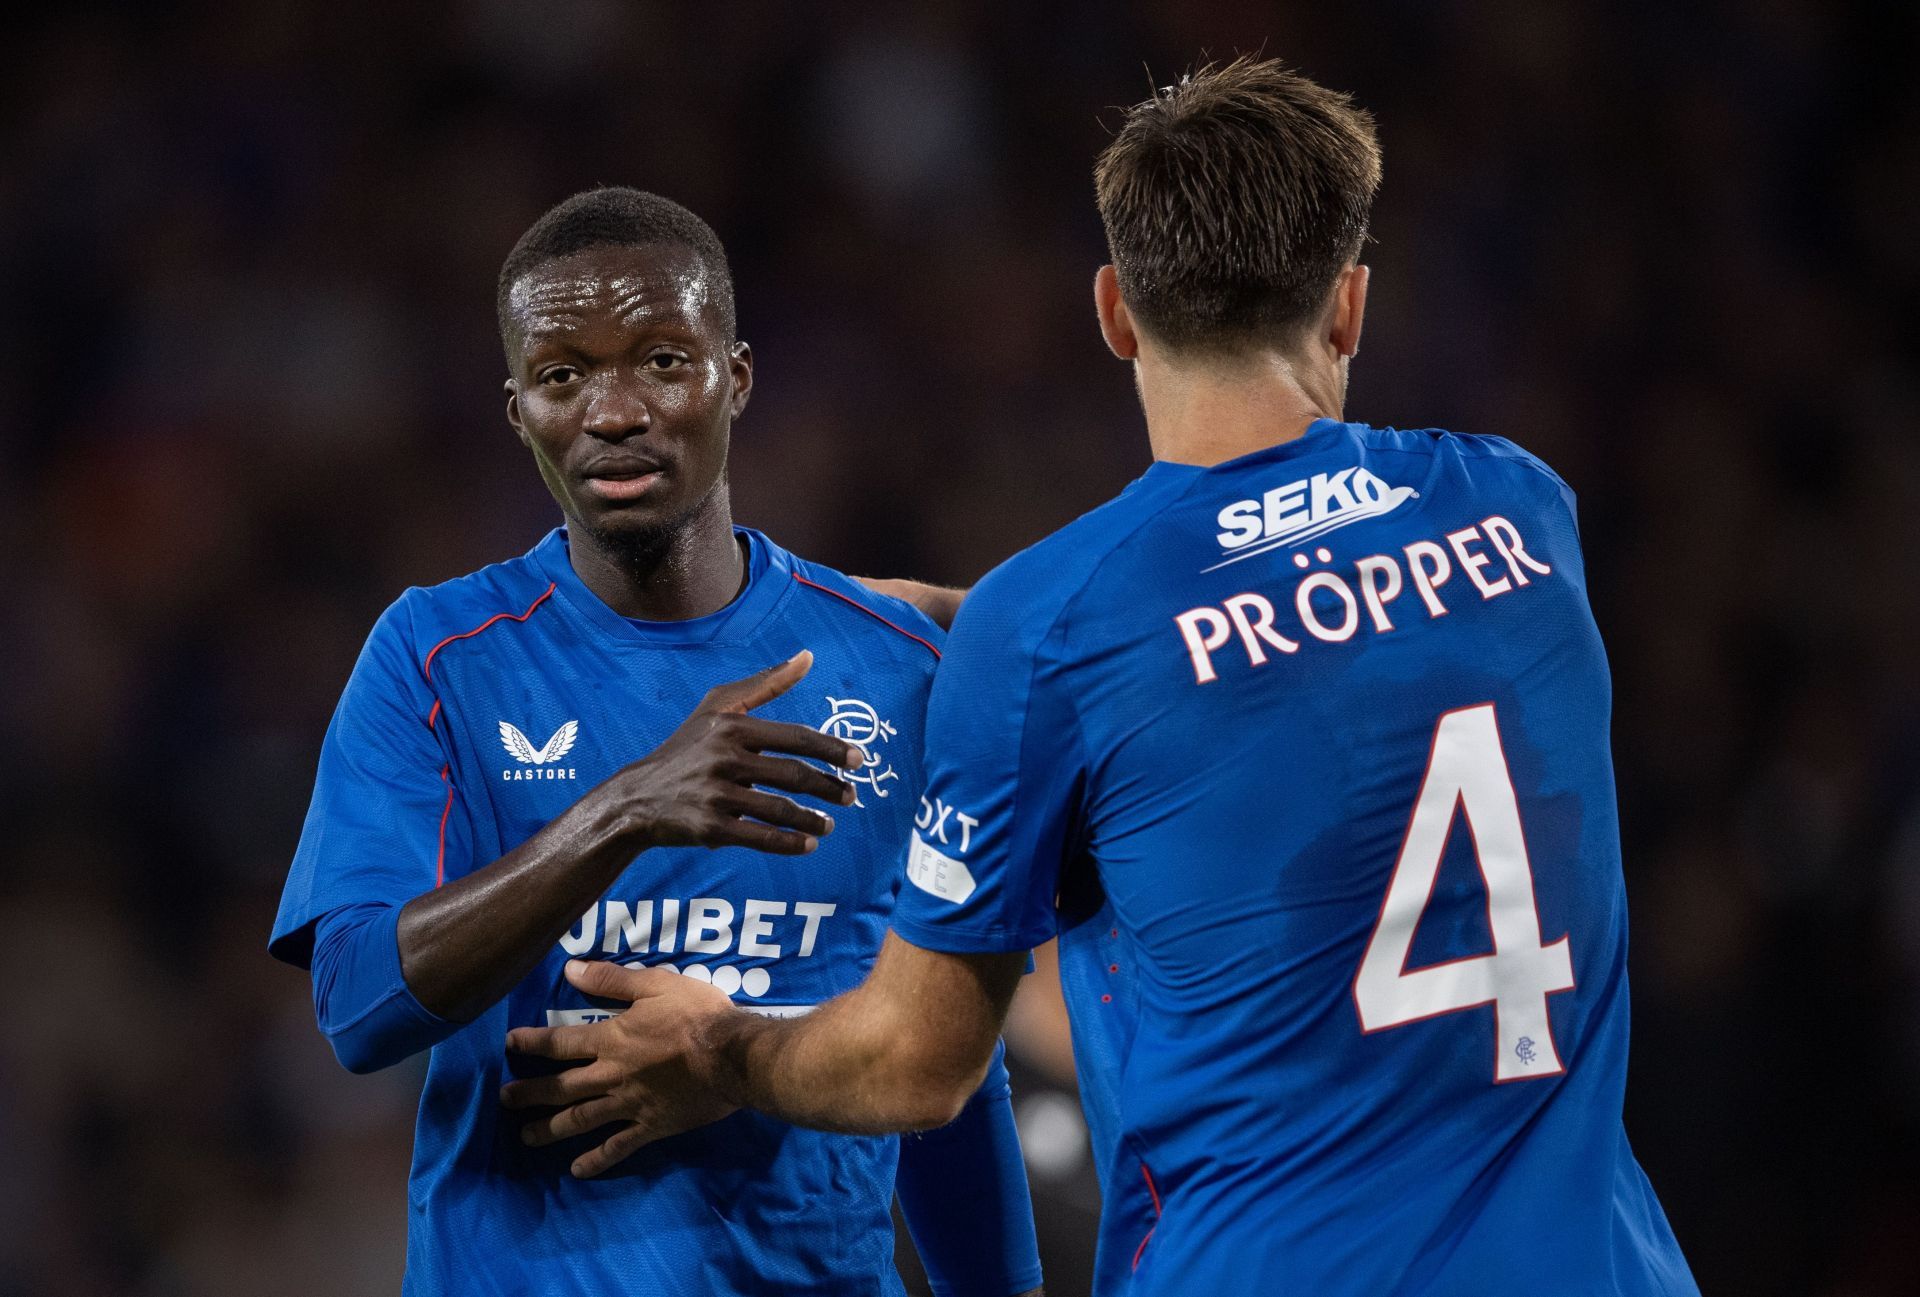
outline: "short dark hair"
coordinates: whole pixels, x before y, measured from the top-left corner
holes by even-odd
[[[511,351],[510,298],[515,285],[538,266],[598,246],[640,247],[665,245],[691,248],[705,266],[729,343],[738,327],[730,267],[722,242],[707,223],[683,206],[659,195],[631,188],[606,185],[576,194],[548,210],[519,239],[502,265],[496,291],[496,308],[502,341]]]
[[[1290,330],[1317,315],[1341,270],[1360,255],[1382,169],[1372,118],[1341,93],[1324,88],[1272,61],[1243,56],[1222,67],[1207,65],[1131,108],[1095,167],[1097,199],[1123,299],[1149,333],[1175,351],[1230,351]]]

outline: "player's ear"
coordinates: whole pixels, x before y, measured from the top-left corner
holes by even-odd
[[[524,426],[518,404],[518,385],[514,379],[510,378],[504,382],[504,390],[507,396],[506,409],[507,420],[523,446],[531,449],[529,435]]]
[[[1356,264],[1346,268],[1336,282],[1329,340],[1339,356],[1350,358],[1357,354],[1362,329],[1370,272],[1368,266]]]
[[[1132,320],[1119,290],[1116,271],[1112,265],[1103,265],[1096,273],[1094,288],[1096,311],[1100,329],[1106,344],[1116,357],[1126,361],[1136,359],[1139,350],[1138,339]]]
[[[738,418],[747,404],[752,387],[752,370],[753,360],[750,347],[743,341],[735,341],[729,351],[729,367],[733,390],[731,401],[731,413],[733,418]]]

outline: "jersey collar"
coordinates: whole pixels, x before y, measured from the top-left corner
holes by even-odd
[[[679,621],[647,621],[622,617],[585,586],[571,566],[566,527],[555,528],[528,555],[553,584],[558,600],[608,638],[665,647],[736,642],[749,638],[792,586],[792,557],[758,531],[735,526],[734,533],[745,540],[748,551],[748,572],[745,587],[729,604],[705,616]]]
[[[1290,441],[1262,448],[1213,465],[1194,465],[1155,460],[1142,480],[1171,479],[1188,479],[1211,473],[1222,473],[1261,463],[1274,463],[1318,452],[1329,447],[1351,428],[1363,427],[1328,418],[1319,418],[1310,423],[1301,436]]]

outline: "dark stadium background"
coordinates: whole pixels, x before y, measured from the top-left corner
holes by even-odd
[[[965,581],[1115,492],[1147,462],[1127,372],[1100,348],[1088,300],[1102,245],[1088,178],[1105,107],[1138,100],[1195,56],[1265,46],[1373,109],[1386,146],[1369,325],[1348,412],[1371,422],[1504,433],[1544,455],[1580,490],[1594,599],[1617,675],[1616,747],[1635,935],[1630,1133],[1708,1293],[1864,1297],[1920,1291],[1920,578],[1920,389],[1901,338],[1920,300],[1920,123],[1914,7],[1797,0],[1353,3],[640,3],[636,1],[72,3],[8,20],[0,119],[0,827],[0,1297],[395,1292],[415,1068],[359,1079],[339,1071],[312,1025],[306,981],[263,949],[325,723],[363,634],[394,595],[525,549],[557,516],[503,421],[492,281],[512,240],[547,204],[596,181],[654,187],[708,216],[730,246],[759,380],[735,444],[737,514],[806,554],[857,571]],[[1021,1088],[1053,1293],[1083,1293],[1094,1195],[1071,1109],[1050,1091],[1045,1013],[1026,1005]]]

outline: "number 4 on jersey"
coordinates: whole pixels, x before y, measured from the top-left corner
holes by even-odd
[[[1436,727],[1430,760],[1384,902],[1353,986],[1362,1029],[1369,1033],[1492,1003],[1496,1010],[1496,1082],[1559,1074],[1564,1070],[1552,1042],[1547,996],[1575,986],[1567,937],[1542,946],[1532,875],[1516,795],[1500,742],[1494,706],[1488,703],[1443,714]],[[1410,970],[1405,968],[1419,920],[1428,904],[1457,807],[1465,817],[1487,893],[1493,952]]]

